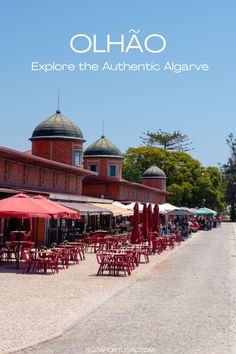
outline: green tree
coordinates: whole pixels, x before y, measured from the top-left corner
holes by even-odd
[[[144,146],[136,148],[130,148],[124,156],[123,167],[123,177],[131,181],[140,182],[144,171],[152,165],[155,165],[164,170],[167,178],[167,190],[174,194],[169,197],[168,201],[178,206],[187,206],[192,207],[205,205],[213,209],[222,210],[224,206],[222,188],[222,176],[220,170],[216,167],[210,167],[206,168],[202,166],[199,161],[194,159],[188,154],[184,152],[171,151],[149,146]]]
[[[236,160],[236,139],[233,133],[230,133],[228,137],[227,139],[226,137],[226,142],[230,149],[231,159]]]
[[[230,204],[230,215],[231,221],[236,221],[236,209],[235,211],[236,203],[236,139],[232,133],[231,133],[226,140],[227,145],[229,146],[230,152],[230,156],[227,163],[222,166],[222,170],[224,178],[225,184],[225,196],[226,202]]]
[[[185,134],[183,134],[179,131],[175,131],[171,133],[169,132],[165,132],[160,129],[155,133],[149,131],[145,132],[143,137],[141,137],[142,142],[147,146],[154,146],[163,148],[164,150],[179,151],[188,151],[192,149],[192,142],[190,142],[188,136]]]
[[[184,191],[183,187],[177,184],[174,183],[169,186],[168,185],[167,191],[172,193],[168,199],[168,203],[169,202],[174,205],[179,206],[177,205],[181,205],[184,192]]]

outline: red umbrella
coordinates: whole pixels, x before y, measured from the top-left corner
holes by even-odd
[[[38,224],[38,218],[62,218],[66,217],[71,218],[80,218],[80,214],[68,208],[64,207],[41,196],[36,196],[32,198],[24,194],[19,194],[11,197],[0,200],[0,217],[6,217],[29,218],[37,218],[37,226]],[[37,245],[37,227],[36,225],[36,247]]]
[[[153,221],[152,210],[152,206],[149,202],[148,209],[148,227],[150,233],[153,229]]]
[[[154,208],[153,219],[153,231],[159,233],[160,233],[160,219],[159,208],[158,204],[155,204]]]
[[[34,196],[32,199],[36,201],[38,205],[39,205],[44,208],[47,208],[49,212],[50,213],[54,213],[54,216],[55,214],[57,218],[74,218],[78,219],[81,217],[80,216],[79,212],[76,212],[55,202],[52,201],[42,196],[38,195],[39,196]]]
[[[143,231],[144,241],[146,241],[148,237],[149,230],[148,229],[148,209],[146,203],[143,206]]]
[[[147,210],[148,218],[148,241],[150,244],[151,231],[152,233],[153,227],[153,220],[152,209],[152,205],[149,203]]]
[[[38,204],[38,202],[24,194],[19,194],[0,200],[0,217],[5,217],[28,218],[44,218],[44,219],[57,216],[53,211],[50,213],[49,208],[43,207]],[[20,233],[18,233],[18,244],[16,261],[17,265],[17,269],[19,266],[19,255],[20,241],[19,236],[20,238]],[[37,239],[37,230],[36,232],[36,241]],[[19,231],[21,230],[21,225]],[[36,243],[37,245],[37,240]]]
[[[34,200],[28,196],[23,194],[19,194],[0,200],[0,217],[8,217],[29,218],[36,217],[45,218],[49,218],[54,215],[53,213],[49,213],[49,210],[41,206]]]
[[[139,221],[139,210],[138,203],[135,203],[134,207],[133,222],[133,227],[131,237],[131,243],[138,243],[140,242],[140,238]]]

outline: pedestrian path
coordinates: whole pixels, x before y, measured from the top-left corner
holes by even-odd
[[[236,239],[234,224],[224,224],[221,228],[195,235],[181,247],[172,253],[165,259],[149,268],[145,274],[141,275],[114,294],[99,307],[86,316],[62,336],[20,352],[37,354],[52,353],[68,353],[111,352],[115,353],[144,352],[163,354],[181,353],[186,354],[204,353],[209,354],[235,353],[236,301],[235,283],[236,277]]]
[[[150,263],[141,265],[134,270],[131,277],[96,277],[98,266],[95,254],[90,253],[86,255],[86,261],[80,262],[80,264],[71,266],[67,269],[62,270],[56,275],[46,274],[40,275],[32,273],[26,274],[22,274],[22,269],[18,270],[13,266],[1,267],[0,272],[1,295],[0,306],[0,315],[1,321],[4,325],[0,327],[0,353],[3,354],[11,352],[57,337],[61,335],[113,297],[119,292],[123,290],[152,269],[154,265],[160,263],[179,250],[187,244],[188,241],[173,250],[167,250],[160,255],[150,256]]]

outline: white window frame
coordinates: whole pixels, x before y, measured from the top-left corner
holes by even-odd
[[[73,149],[72,160],[73,166],[82,166],[83,160],[83,154],[81,150],[76,148]],[[76,163],[77,155],[76,157],[77,153],[79,157],[79,163]]]
[[[118,167],[119,169],[118,164],[114,163],[110,163],[109,165],[108,163],[108,174],[107,172],[108,177],[115,178],[118,176]],[[111,172],[110,168],[113,166],[115,167],[115,176],[111,175],[110,171]]]

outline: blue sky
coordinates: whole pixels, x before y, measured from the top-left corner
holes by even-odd
[[[236,68],[236,29],[235,20],[236,6],[234,1],[217,1],[204,0],[193,1],[123,0],[116,1],[106,0],[93,1],[67,0],[34,1],[26,0],[17,1],[7,0],[1,2],[0,23],[1,54],[0,59],[0,102],[1,118],[0,145],[23,151],[30,149],[29,139],[36,125],[55,112],[57,105],[57,90],[61,91],[61,101],[60,105],[62,112],[80,127],[86,140],[85,147],[101,136],[103,120],[105,127],[105,135],[124,152],[129,146],[139,146],[141,142],[140,137],[144,131],[156,131],[160,128],[165,131],[179,130],[188,135],[195,148],[191,153],[193,157],[199,159],[203,165],[216,165],[227,160],[229,153],[225,140],[230,132],[236,133],[235,125],[236,109],[235,102]],[[167,47],[161,54],[141,53],[135,50],[125,54],[115,50],[111,53],[96,53],[78,54],[73,52],[69,45],[70,38],[77,33],[96,34],[101,47],[108,32],[117,39],[122,33],[128,38],[130,28],[140,30],[140,40],[152,33],[162,34],[167,39]],[[75,63],[84,62],[102,64],[106,62],[115,64],[119,62],[136,63],[154,62],[163,65],[167,62],[184,63],[209,64],[209,72],[184,72],[177,74],[165,71],[155,72],[106,72],[102,71],[94,72],[31,72],[31,61],[37,61],[41,63]]]

